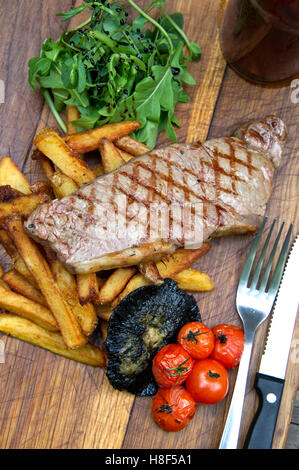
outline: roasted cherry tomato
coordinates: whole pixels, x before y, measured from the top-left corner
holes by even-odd
[[[211,353],[214,347],[215,339],[214,335],[209,327],[204,324],[200,322],[191,322],[184,325],[179,332],[178,337],[178,341],[181,345],[190,355],[192,357],[196,359],[202,359],[208,357]]]
[[[228,373],[222,364],[215,360],[210,358],[196,361],[190,374],[186,381],[186,388],[197,402],[205,404],[212,404],[221,401],[226,395],[228,391],[229,385]]]
[[[244,346],[244,333],[242,329],[234,325],[222,324],[215,326],[212,330],[215,337],[215,345],[211,355],[211,357],[219,361],[226,369],[230,369],[237,366],[239,363],[243,352]]]
[[[183,386],[177,385],[170,388],[161,388],[153,398],[152,408],[154,420],[161,428],[167,431],[178,431],[184,428],[191,420],[194,416],[196,411],[197,405],[195,401],[188,391]]]
[[[185,349],[178,344],[168,344],[160,350],[154,358],[152,366],[152,371],[156,381],[161,387],[169,387],[181,384],[186,380],[192,369],[194,361]]]

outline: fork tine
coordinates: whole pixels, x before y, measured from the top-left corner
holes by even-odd
[[[266,253],[271,236],[273,229],[277,219],[274,219],[274,220],[270,229],[266,240],[264,245],[256,267],[255,271],[250,288],[251,289],[256,289],[257,284],[259,279]]]
[[[260,286],[259,291],[263,293],[266,289],[273,263],[274,258],[282,231],[285,223],[283,222],[280,228],[279,232],[277,236],[267,263],[263,277]]]
[[[273,276],[268,292],[270,295],[274,295],[275,296],[278,290],[285,265],[288,254],[288,251],[293,225],[292,223],[290,226],[282,247],[280,254]]]
[[[267,220],[267,217],[265,217],[258,232],[252,245],[241,274],[240,278],[239,287],[240,285],[245,286],[247,286],[249,278],[254,261],[259,243]]]

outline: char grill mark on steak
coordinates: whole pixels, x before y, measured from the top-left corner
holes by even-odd
[[[254,148],[257,138],[248,144],[236,137],[213,139],[203,143],[188,144],[182,145],[176,144],[150,152],[129,162],[118,170],[98,178],[72,195],[39,208],[30,216],[26,224],[27,231],[38,240],[49,244],[71,269],[90,269],[85,266],[101,266],[100,269],[109,269],[109,259],[105,265],[107,256],[117,253],[124,257],[120,266],[136,264],[133,259],[128,259],[127,250],[134,246],[153,245],[162,239],[151,231],[150,222],[152,216],[158,225],[164,224],[163,210],[168,211],[168,224],[162,238],[173,247],[184,245],[191,232],[197,234],[192,216],[186,224],[177,214],[176,205],[185,209],[189,204],[193,215],[196,209],[195,203],[201,204],[202,214],[200,224],[204,239],[225,234],[240,233],[257,228],[265,211],[265,206],[271,191],[271,185],[274,169],[268,151],[277,152],[277,146],[282,146],[285,132],[278,132],[274,145],[269,134],[268,122],[265,128],[266,137],[259,141],[259,149]],[[125,237],[121,238],[112,231],[113,223],[112,219],[120,210],[126,230]],[[238,131],[246,136],[247,143],[253,129],[264,129],[262,121],[258,121],[248,130],[246,126]],[[150,249],[146,248],[142,255],[148,260],[151,255]],[[121,209],[119,203],[120,198],[126,199],[126,207]],[[196,243],[200,244],[199,235],[196,235]],[[98,263],[101,258],[105,258],[104,264]],[[153,203],[158,205],[159,209],[153,209]],[[37,227],[34,230],[30,229],[31,224]],[[265,151],[260,148],[264,141]],[[283,129],[283,123],[276,127]],[[104,229],[104,238],[100,235]],[[141,209],[146,217],[141,216]],[[164,234],[168,231],[168,239]]]

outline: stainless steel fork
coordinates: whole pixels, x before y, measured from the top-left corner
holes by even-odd
[[[261,273],[270,239],[276,220],[272,224],[267,236],[266,240],[255,268],[255,272],[251,273],[252,269],[256,256],[258,248],[267,219],[266,216],[253,243],[243,269],[241,275],[236,298],[236,306],[243,323],[245,340],[244,351],[239,366],[238,373],[230,406],[220,444],[219,449],[236,449],[238,445],[239,433],[249,368],[254,338],[258,328],[270,314],[278,290],[285,265],[291,236],[292,224],[291,224],[283,244],[271,281],[270,285],[267,289],[275,255],[284,224],[282,224],[273,246],[261,280],[260,281]],[[252,279],[250,283],[249,279],[252,273]]]

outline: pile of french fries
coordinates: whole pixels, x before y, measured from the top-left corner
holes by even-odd
[[[210,250],[210,244],[206,243],[199,249],[179,249],[173,254],[156,263],[143,263],[139,265],[99,273],[72,275],[50,249],[41,247],[26,234],[23,228],[23,221],[39,204],[69,195],[94,178],[115,170],[133,158],[144,154],[151,149],[128,135],[140,126],[140,122],[123,122],[104,126],[88,131],[78,133],[71,122],[79,117],[76,108],[67,106],[68,135],[62,136],[52,129],[45,129],[34,138],[35,149],[31,158],[38,160],[47,178],[46,182],[40,181],[32,185],[8,155],[0,159],[0,242],[11,259],[12,268],[5,272],[0,265],[0,309],[7,313],[0,313],[0,331],[73,360],[93,366],[104,367],[108,363],[105,350],[90,343],[89,338],[99,323],[103,340],[106,338],[109,320],[115,308],[125,296],[142,286],[162,283],[165,278],[173,278],[183,290],[195,292],[210,291],[215,287],[207,273],[189,267]],[[88,165],[85,153],[95,150],[99,151],[99,162],[93,169]]]

